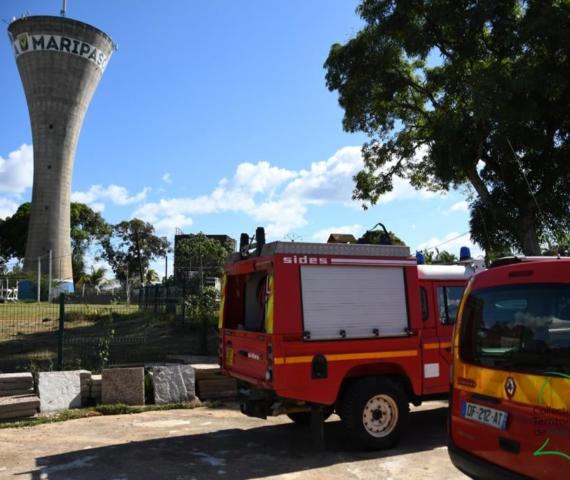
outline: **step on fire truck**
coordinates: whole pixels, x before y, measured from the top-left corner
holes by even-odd
[[[330,244],[285,242],[265,243],[263,228],[257,228],[257,242],[248,246],[249,236],[242,234],[239,251],[226,266],[222,286],[219,345],[220,363],[225,372],[238,380],[241,408],[246,415],[262,418],[272,415],[287,414],[295,423],[311,425],[313,440],[322,447],[323,433],[322,421],[334,412],[339,415],[350,439],[367,448],[387,448],[397,444],[408,415],[409,403],[418,405],[425,399],[448,393],[450,380],[451,336],[457,310],[464,288],[475,267],[469,262],[459,265],[419,265],[406,246],[378,244]]]

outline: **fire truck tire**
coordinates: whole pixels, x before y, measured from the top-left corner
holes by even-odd
[[[362,447],[370,449],[381,449],[390,448],[396,445],[400,439],[401,431],[407,420],[409,411],[409,406],[407,396],[397,383],[387,378],[366,378],[357,381],[344,393],[340,406],[340,417],[347,434],[353,441]]]
[[[296,412],[292,413],[285,414],[297,425],[306,426],[310,425],[311,421],[311,412]],[[325,408],[323,412],[323,420],[327,419],[334,413],[334,407]]]

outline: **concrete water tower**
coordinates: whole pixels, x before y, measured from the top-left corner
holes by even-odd
[[[61,16],[29,16],[15,20],[9,25],[8,30],[25,93],[31,122],[34,152],[34,172],[31,214],[23,269],[36,272],[40,256],[42,273],[48,274],[49,253],[51,249],[53,278],[67,290],[73,290],[70,233],[70,199],[73,164],[78,140],[85,114],[95,90],[114,49],[114,43],[107,34],[90,25],[65,17],[65,1]]]

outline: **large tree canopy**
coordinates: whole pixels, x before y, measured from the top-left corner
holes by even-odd
[[[140,285],[145,285],[145,276],[153,259],[165,255],[168,247],[168,241],[155,235],[154,227],[150,224],[136,218],[128,221],[123,221],[113,227],[112,235],[108,235],[102,242],[103,250],[103,257],[107,260],[114,272],[117,279],[124,281],[138,274]]]
[[[95,241],[100,241],[111,232],[111,227],[103,218],[100,213],[94,211],[87,205],[81,203],[71,202],[71,230],[72,264],[74,280],[76,283],[85,272],[84,256],[89,246]],[[101,271],[98,268],[97,272]]]
[[[224,245],[216,239],[210,238],[200,231],[199,233],[190,235],[185,238],[178,241],[175,247],[175,255],[177,268],[184,270],[202,271],[206,276],[221,276],[223,265],[227,258],[232,253],[230,245]],[[175,272],[175,276],[179,278],[182,272]]]
[[[408,178],[414,186],[442,191],[468,184],[475,193],[471,205],[471,235],[483,248],[495,250],[510,246],[529,254],[539,254],[541,243],[562,238],[570,227],[570,1],[474,0],[364,0],[357,10],[366,23],[361,31],[344,45],[333,45],[325,65],[328,88],[339,92],[339,104],[345,109],[343,124],[346,131],[365,131],[372,139],[363,148],[365,167],[356,177],[355,198],[374,204],[382,194],[393,189],[393,175]]]
[[[76,284],[85,272],[84,256],[88,248],[94,241],[99,240],[110,231],[110,227],[99,213],[94,211],[88,206],[82,203],[72,202],[70,206],[70,215],[72,258],[74,280]],[[14,214],[0,221],[0,247],[1,255],[7,259],[15,258],[20,259],[24,258],[31,207],[31,202],[21,204]]]

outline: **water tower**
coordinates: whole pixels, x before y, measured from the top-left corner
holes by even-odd
[[[52,276],[66,290],[73,290],[70,236],[70,199],[73,164],[78,140],[85,114],[95,90],[114,49],[114,43],[107,34],[88,24],[65,17],[62,9],[62,16],[28,16],[15,20],[9,25],[8,30],[25,93],[31,122],[34,152],[34,172],[31,215],[25,252],[24,269],[28,271],[37,271],[39,257],[43,274],[48,273],[50,250],[52,259]]]

